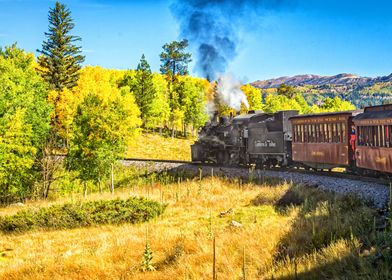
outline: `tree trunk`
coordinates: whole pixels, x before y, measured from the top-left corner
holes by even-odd
[[[99,176],[98,182],[99,186],[99,190],[102,195],[102,188],[101,179]]]
[[[113,195],[114,193],[114,166],[115,165],[111,164],[111,191]]]
[[[87,193],[87,182],[84,182],[84,196],[86,199]]]

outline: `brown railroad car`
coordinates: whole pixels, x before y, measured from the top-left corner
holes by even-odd
[[[353,117],[362,111],[345,111],[347,112],[328,113],[301,115],[295,116],[290,118],[293,129],[292,156],[293,161],[298,162],[310,167],[318,169],[331,169],[335,167],[348,167],[353,165],[354,157],[354,141],[351,141],[353,145],[350,145],[350,140],[355,133],[352,129],[353,125],[352,121]]]
[[[364,113],[357,116],[353,119],[357,132],[357,145],[355,154],[357,167],[385,173],[392,173],[392,105],[382,105],[365,108]]]

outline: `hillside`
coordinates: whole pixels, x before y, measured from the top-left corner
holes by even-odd
[[[286,76],[273,79],[263,80],[259,80],[251,84],[257,87],[265,89],[268,88],[276,88],[283,84],[294,86],[302,86],[311,85],[315,86],[326,85],[355,86],[353,87],[362,86],[370,86],[379,83],[392,82],[392,75],[373,78],[367,77],[363,77],[352,74],[342,73],[344,74],[340,74],[332,76],[324,76],[308,74],[302,75],[298,75],[291,77]]]
[[[392,75],[372,78],[370,77],[362,77],[352,74],[340,74],[333,76],[324,76],[308,74],[306,75],[298,75],[291,77],[282,77],[266,80],[261,80],[251,83],[252,85],[265,91],[274,91],[282,84],[290,85],[294,87],[299,91],[304,94],[306,100],[310,103],[316,103],[324,98],[338,96],[346,100],[351,102],[359,108],[364,106],[373,105],[378,105],[384,103],[389,103],[392,99]]]
[[[185,139],[179,138],[175,138],[162,136],[158,134],[147,134],[145,133],[141,135],[131,143],[129,144],[127,156],[129,158],[161,159],[170,160],[182,160],[186,161],[191,160],[191,153],[190,146],[194,143],[194,138]]]

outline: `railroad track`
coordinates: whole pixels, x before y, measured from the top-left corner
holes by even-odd
[[[368,177],[361,175],[354,174],[334,171],[319,171],[307,170],[300,168],[277,167],[275,168],[264,168],[259,170],[271,171],[286,172],[306,174],[340,178],[343,179],[350,179],[350,180],[374,183],[385,185],[389,185],[392,183],[392,179],[382,178]],[[124,161],[149,162],[165,163],[184,164],[190,164],[190,165],[222,168],[232,168],[249,169],[249,167],[241,166],[227,166],[214,163],[205,163],[188,161],[178,160],[155,159],[135,158],[125,158]]]
[[[170,163],[187,164],[194,164],[190,161],[174,160],[156,159],[151,159],[133,158],[124,158],[123,161],[129,161],[146,162],[153,162]]]

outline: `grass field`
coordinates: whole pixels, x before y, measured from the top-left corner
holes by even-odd
[[[174,138],[162,136],[158,134],[141,134],[137,140],[129,144],[128,152],[126,157],[135,158],[162,159],[183,160],[191,160],[191,155],[190,146],[195,142],[195,138],[186,139],[178,138]]]
[[[159,217],[146,223],[133,225],[127,224],[89,227],[66,230],[36,230],[21,234],[0,234],[0,279],[213,279],[213,238],[216,243],[216,269],[217,279],[349,279],[385,279],[390,269],[388,250],[378,244],[389,244],[388,233],[378,233],[373,225],[379,216],[355,197],[338,197],[332,194],[285,183],[271,182],[260,185],[216,178],[204,178],[166,184],[157,181],[146,184],[124,186],[113,195],[109,193],[92,193],[86,199],[80,196],[66,197],[60,200],[49,202],[45,201],[28,204],[24,207],[40,208],[55,204],[83,200],[95,200],[119,198],[124,199],[130,196],[144,196],[168,205],[165,212]],[[141,271],[147,228],[149,244],[153,253],[153,265],[157,271],[145,272]],[[2,216],[17,213],[18,205],[1,209]],[[239,222],[241,226],[233,226],[233,221]],[[384,259],[377,259],[383,253]],[[219,215],[227,210],[227,214]]]

